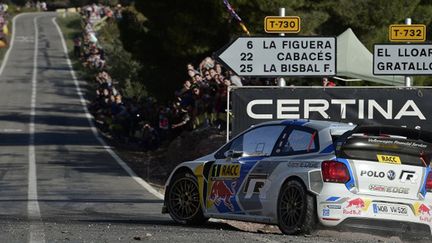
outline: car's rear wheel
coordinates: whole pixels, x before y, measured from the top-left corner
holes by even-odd
[[[285,234],[310,234],[314,230],[316,222],[316,208],[314,202],[314,198],[312,195],[308,194],[303,185],[298,180],[292,180],[285,182],[281,189],[278,199],[278,205],[277,209],[278,219],[278,224],[281,231]]]
[[[189,173],[181,173],[176,175],[173,179],[171,184],[168,189],[167,200],[167,205],[170,216],[178,223],[185,224],[201,224],[208,220],[203,216],[203,213],[200,202],[198,184],[195,176]]]

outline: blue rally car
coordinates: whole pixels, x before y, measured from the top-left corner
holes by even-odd
[[[350,124],[325,121],[293,120],[284,120],[264,123],[254,126],[237,136],[213,153],[193,161],[185,162],[176,167],[167,181],[163,212],[168,213],[176,222],[186,224],[201,224],[209,218],[231,219],[272,224],[277,224],[284,234],[310,233],[318,223],[327,226],[336,226],[340,225],[381,228],[385,230],[401,229],[431,234],[432,220],[432,182],[432,174],[430,168],[432,134],[425,131],[397,127],[369,126],[357,126]]]

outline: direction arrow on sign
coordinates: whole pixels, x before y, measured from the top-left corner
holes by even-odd
[[[336,75],[336,37],[280,37],[239,37],[217,53],[217,58],[219,62],[232,69],[238,76],[264,76],[269,77],[292,76],[331,76]]]

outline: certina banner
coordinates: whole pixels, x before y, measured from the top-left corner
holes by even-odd
[[[326,120],[345,122],[351,122],[355,124],[393,125],[414,128],[418,126],[423,129],[432,131],[432,103],[430,99],[432,95],[432,89],[411,87],[411,89],[399,88],[326,88],[288,87],[282,88],[278,87],[266,88],[235,88],[231,90],[233,120],[232,137],[253,125],[266,121],[288,119],[303,119]]]
[[[374,47],[374,58],[373,75],[432,75],[432,44],[399,44],[395,45],[389,44],[376,44]]]
[[[225,48],[219,51],[217,57],[218,61],[230,68],[237,74],[241,76],[331,76],[336,74],[336,37],[239,37]]]

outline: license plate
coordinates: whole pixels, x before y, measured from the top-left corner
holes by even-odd
[[[403,205],[384,204],[379,203],[375,203],[374,202],[373,207],[374,214],[387,214],[398,215],[407,216],[408,214],[408,207]]]

